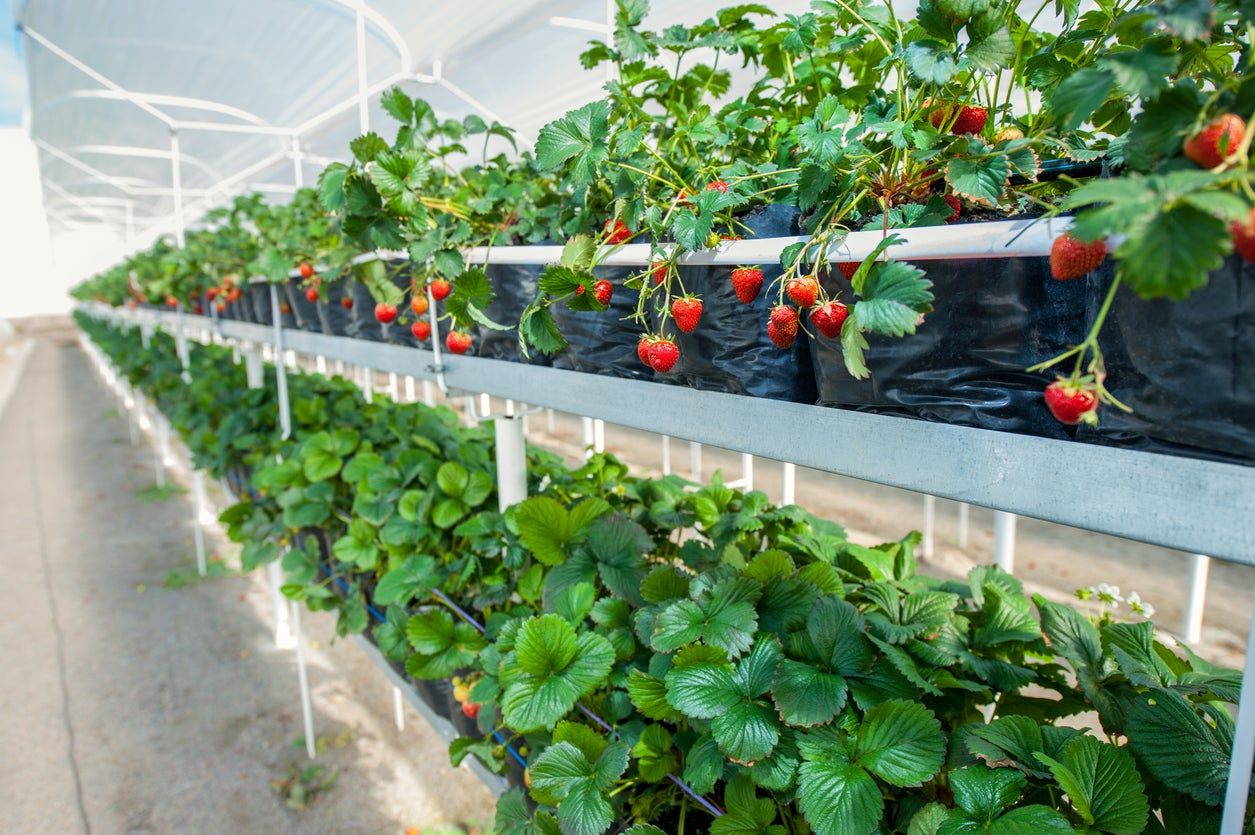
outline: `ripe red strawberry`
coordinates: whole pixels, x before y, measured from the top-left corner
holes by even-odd
[[[193,307],[194,313],[198,315],[203,314],[203,306],[200,301],[196,301]]]
[[[861,262],[842,262],[837,264],[838,269],[847,280],[851,280],[861,265]]]
[[[176,297],[172,295],[168,295],[166,299],[166,304],[170,307],[175,307],[178,305],[178,301]]]
[[[1245,261],[1255,263],[1255,209],[1252,210],[1245,224],[1234,222],[1230,224],[1230,229],[1236,251]]]
[[[206,296],[208,300],[213,301],[217,296],[219,292],[219,287],[210,287],[206,292]]]
[[[241,295],[241,289],[237,287],[231,287],[227,293],[227,302],[232,303],[237,302]]]
[[[702,299],[692,296],[684,296],[673,301],[671,311],[673,317],[678,328],[685,333],[692,333],[698,325],[702,314]]]
[[[952,210],[952,214],[946,219],[947,224],[957,219],[960,217],[962,210],[962,202],[956,195],[948,193],[942,197]]]
[[[731,279],[733,287],[739,301],[743,303],[751,303],[756,299],[761,289],[764,278],[762,271],[756,267],[738,267],[732,270]]]
[[[351,310],[353,306],[353,299],[349,296],[344,296],[341,300],[342,307],[346,310]]]
[[[290,314],[291,310],[290,305],[286,303],[282,303],[280,306],[280,312],[285,315]]]
[[[1244,120],[1235,114],[1227,113],[1213,120],[1200,132],[1186,140],[1183,146],[1184,155],[1201,167],[1210,169],[1220,165],[1226,157],[1234,152],[1242,141],[1245,133],[1246,127]]]
[[[456,331],[450,331],[446,337],[446,348],[451,352],[457,354],[465,354],[472,344],[472,339],[470,335]]]
[[[1092,386],[1073,382],[1064,378],[1059,378],[1045,389],[1044,395],[1046,403],[1053,416],[1063,424],[1074,425],[1083,422],[1093,425],[1097,423],[1098,398]]]
[[[301,262],[298,269],[301,276],[307,279],[313,276],[314,270],[312,266],[307,262]]]
[[[779,348],[786,349],[792,346],[796,338],[799,327],[798,314],[797,310],[787,305],[780,304],[774,307],[770,314],[767,330],[770,340]]]
[[[819,293],[819,284],[813,276],[798,276],[788,280],[785,287],[786,295],[801,308],[806,309],[814,305]]]
[[[392,322],[396,319],[398,312],[396,306],[384,303],[378,303],[375,308],[375,316],[378,321],[384,324],[388,324]]]
[[[219,301],[216,304],[216,310],[220,313],[225,312],[226,306],[225,302]]]
[[[706,191],[718,191],[724,194],[727,194],[729,190],[729,185],[726,181],[720,180],[716,180],[709,183],[706,187]]]
[[[649,355],[650,349],[655,339],[648,334],[641,334],[637,346],[637,354],[642,364],[652,368]]]
[[[425,294],[419,292],[412,296],[411,303],[411,308],[414,314],[420,316],[426,313],[429,308],[429,304]]]
[[[844,323],[848,317],[849,311],[846,305],[838,301],[828,301],[813,308],[810,312],[810,320],[821,333],[830,338],[835,338],[839,337]]]
[[[315,287],[309,287],[306,292],[306,297],[309,302],[313,303],[319,301],[319,290]]]
[[[680,351],[673,341],[664,338],[660,338],[653,341],[649,348],[649,364],[657,373],[667,373],[674,367],[680,356]]]
[[[605,243],[613,245],[620,244],[630,239],[633,233],[621,220],[615,219],[609,219],[604,225],[603,230],[605,237]]]
[[[1054,278],[1060,280],[1071,280],[1082,277],[1098,267],[1105,258],[1106,250],[1105,242],[1101,240],[1088,244],[1083,243],[1066,232],[1053,241],[1050,257],[1051,272]]]
[[[481,708],[480,704],[468,701],[461,704],[461,709],[465,716],[474,720],[478,715]]]
[[[657,262],[651,266],[651,276],[655,285],[661,285],[667,277],[669,270],[669,265],[665,262]]]
[[[987,110],[982,107],[965,105],[960,108],[959,114],[951,127],[951,133],[956,135],[973,134],[980,134],[984,129],[987,118]],[[940,107],[932,112],[930,120],[934,127],[940,129],[951,117],[953,110],[949,107]]]
[[[596,282],[593,289],[594,296],[601,305],[608,305],[613,295],[614,287],[612,283],[608,280],[603,279]]]
[[[435,279],[430,284],[431,297],[437,301],[441,301],[448,297],[451,291],[451,285],[446,279]]]
[[[430,337],[431,331],[431,327],[429,322],[425,320],[414,321],[411,327],[411,332],[414,337],[421,341],[425,341]]]

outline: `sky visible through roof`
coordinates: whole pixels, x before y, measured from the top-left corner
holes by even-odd
[[[11,3],[0,2],[0,127],[15,127],[21,124],[23,114],[27,107],[28,93],[24,62],[22,56],[21,36],[15,27]]]

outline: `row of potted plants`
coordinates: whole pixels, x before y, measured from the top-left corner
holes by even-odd
[[[257,273],[283,283],[299,264],[300,284],[284,294],[292,316],[320,329],[350,306],[368,337],[374,312],[388,340],[415,345],[430,339],[432,315],[443,319],[447,350],[517,358],[550,357],[556,366],[1055,437],[1075,437],[1246,461],[1255,456],[1248,260],[1255,256],[1249,133],[1242,115],[1255,109],[1244,5],[1103,0],[1082,14],[1078,3],[1022,5],[934,0],[909,18],[866,0],[821,0],[806,14],[776,16],[760,5],[734,6],[699,24],[647,32],[645,0],[619,0],[614,39],[592,43],[582,63],[610,68],[607,95],[545,126],[529,154],[506,127],[480,119],[448,120],[397,88],[383,95],[383,107],[401,124],[392,142],[372,132],[351,142],[352,162],[329,164],[312,191],[283,208],[244,198],[214,215],[182,252],[163,244],[82,291],[123,302],[134,278],[146,298],[222,307],[248,299],[241,279]],[[1076,213],[1048,258],[900,262],[893,257],[896,230],[1002,218],[1043,219]],[[784,251],[779,263],[720,268],[685,266],[682,257],[736,238],[809,235]],[[500,270],[466,265],[467,248],[565,241],[559,263]],[[882,245],[859,262],[841,260],[841,246],[852,230],[878,230]],[[650,245],[650,264],[640,269],[604,266],[607,255],[632,241]],[[352,263],[355,255],[380,249],[405,251],[405,263]],[[264,321],[273,315],[262,288],[246,314]],[[739,63],[747,90],[733,97],[729,63]]]
[[[417,682],[454,681],[443,693],[423,688],[435,704],[452,689],[466,736],[450,746],[453,762],[472,755],[500,773],[517,766],[496,813],[499,834],[740,833],[1179,832],[1217,832],[1241,677],[1156,634],[1150,621],[1121,619],[1098,601],[1086,611],[1025,594],[1016,578],[982,565],[958,582],[918,574],[915,534],[870,549],[850,542],[841,527],[793,506],[773,506],[762,493],[634,475],[613,457],[599,453],[574,470],[550,453],[528,449],[529,499],[498,512],[491,434],[463,426],[448,409],[364,399],[354,386],[307,373],[289,376],[294,431],[284,440],[276,428],[273,386],[250,390],[227,350],[196,346],[186,384],[171,340],[158,334],[145,349],[138,334],[80,316],[80,323],[131,383],[156,403],[187,442],[198,465],[247,489],[222,516],[247,568],[282,559],[288,597],[336,614],[339,634],[364,632]]]

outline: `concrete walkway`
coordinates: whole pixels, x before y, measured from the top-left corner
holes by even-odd
[[[493,799],[469,772],[449,767],[443,743],[413,714],[401,733],[393,727],[391,690],[353,644],[331,641],[331,623],[324,617],[306,616],[317,734],[324,751],[317,763],[338,774],[334,786],[299,811],[288,810],[273,785],[293,764],[305,768],[294,656],[273,646],[268,596],[259,574],[164,586],[167,575],[194,579],[189,504],[185,495],[145,502],[137,494],[152,486],[151,452],[146,443],[130,447],[126,421],[76,345],[41,338],[0,420],[0,564],[8,581],[0,624],[0,831],[28,833],[232,833],[327,832],[402,833],[407,827],[492,820]]]

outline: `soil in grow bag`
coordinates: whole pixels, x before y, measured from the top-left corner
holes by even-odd
[[[519,349],[516,326],[526,306],[536,297],[538,280],[542,267],[537,265],[487,264],[484,270],[494,290],[494,299],[485,312],[489,319],[499,324],[512,326],[510,331],[502,331],[481,327],[475,329],[473,351],[476,356],[518,362],[526,361],[536,365],[550,365],[552,360],[540,352],[531,350],[529,360],[524,360]]]
[[[350,312],[352,316],[348,335],[354,338],[378,342],[384,342],[382,326],[375,316],[376,303],[366,284],[351,279],[346,290],[353,299],[353,306]]]
[[[352,311],[343,308],[344,297],[352,298],[350,287],[351,279],[346,279],[331,281],[324,284],[326,298],[325,302],[320,299],[317,303],[317,313],[322,331],[325,335],[340,336],[349,336],[353,320]]]
[[[248,285],[242,296],[248,296],[251,306],[254,322],[263,325],[273,325],[273,309],[270,297],[270,285],[265,282],[256,282]]]
[[[306,295],[307,288],[303,286],[299,280],[290,280],[285,286],[288,302],[293,312],[298,327],[304,331],[321,332],[321,325],[317,308],[317,302],[311,302]]]
[[[1052,279],[1047,258],[941,260],[918,262],[934,285],[935,308],[913,334],[898,339],[867,333],[866,364],[872,376],[856,381],[845,368],[839,341],[820,336],[813,344],[820,405],[912,417],[932,421],[1062,439],[1072,438],[1074,430],[1055,421],[1043,404],[1042,393],[1049,379],[1046,375],[1027,373],[1025,369],[1060,353],[1084,338],[1087,279],[1065,282]],[[830,294],[837,289],[848,304],[852,296],[849,283],[837,271],[823,281]]]
[[[403,291],[403,298],[398,307],[398,317],[391,323],[381,326],[384,341],[390,344],[412,347],[419,347],[419,342],[412,333],[411,326],[415,317],[410,306],[411,290],[411,273],[407,266],[399,270],[391,277],[392,283]]]
[[[782,271],[778,263],[761,265],[764,275],[763,290],[751,304],[740,303],[731,283],[731,266],[679,267],[685,290],[702,298],[702,315],[693,333],[671,332],[681,355],[673,371],[656,379],[700,389],[805,403],[815,402],[815,378],[807,339],[797,339],[791,349],[783,350],[774,346],[767,333],[767,321],[778,297],[768,289]],[[798,209],[779,204],[760,207],[741,220],[746,228],[737,230],[747,238],[768,238],[800,235]]]
[[[623,285],[623,281],[639,270],[629,267],[595,267],[596,278],[610,280],[615,286],[611,301],[606,311],[571,311],[564,303],[550,307],[559,330],[568,342],[568,348],[553,358],[552,367],[635,379],[653,379],[655,372],[642,364],[637,354],[637,346],[642,330],[637,323],[628,319],[635,311],[639,294]]]
[[[1154,452],[1248,464],[1255,462],[1255,267],[1232,255],[1221,268],[1211,273],[1206,284],[1181,301],[1140,299],[1128,288],[1119,289],[1099,338],[1105,361],[1108,389],[1134,411],[1130,414],[1111,406],[1100,407],[1098,427],[1081,426],[1078,439]],[[1109,268],[1092,284],[1089,311],[1091,322],[1101,306],[1113,275]]]

